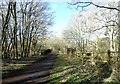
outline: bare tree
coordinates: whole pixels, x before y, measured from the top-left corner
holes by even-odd
[[[63,33],[64,37],[68,43],[69,44],[71,44],[68,46],[73,46],[74,44],[74,48],[75,47],[82,52],[83,52],[87,51],[85,49],[86,46],[87,48],[87,39],[88,35],[84,32],[86,32],[86,21],[84,16],[77,14],[76,16],[75,14],[73,18],[70,19],[72,19],[69,24],[71,25],[66,26],[66,31],[65,29]]]
[[[77,7],[77,9],[80,8],[84,8],[89,6],[92,5],[96,7],[101,8],[112,10],[117,10],[118,12],[118,32],[117,30],[118,34],[118,47],[119,45],[118,50],[118,54],[117,59],[114,66],[116,67],[113,67],[113,71],[108,81],[114,80],[118,80],[119,82],[120,78],[120,75],[119,77],[120,71],[119,73],[120,69],[119,67],[120,63],[119,65],[120,55],[120,30],[119,23],[120,25],[119,18],[120,13],[119,15],[120,9],[119,7],[120,5],[118,1],[118,7],[113,7],[101,5],[99,5],[93,2],[89,2],[83,1],[84,2],[80,1],[76,1],[78,2],[69,3],[72,5]]]
[[[39,39],[40,38],[42,37],[43,39],[42,35],[43,35],[45,39],[46,34],[47,35],[49,27],[50,26],[52,25],[52,13],[49,11],[50,9],[47,2],[33,2],[35,1],[27,2],[15,2],[10,0],[9,2],[2,2],[6,4],[6,5],[5,9],[3,9],[3,4],[0,4],[2,13],[1,14],[2,26],[2,32],[1,43],[3,55],[3,58],[13,58],[18,59],[18,58],[31,56],[33,54],[32,47],[35,47],[32,44],[38,45],[38,40],[41,41],[43,40]],[[7,10],[7,12],[3,11],[4,10]]]

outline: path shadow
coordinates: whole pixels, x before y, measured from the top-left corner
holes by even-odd
[[[36,84],[38,82],[46,82],[44,81],[49,80],[50,71],[53,67],[55,60],[57,57],[57,56],[52,54],[50,55],[39,60],[38,60],[30,65],[27,66],[20,70],[14,71],[10,73],[5,76],[3,76],[3,79],[2,84]],[[38,79],[40,80],[37,80]]]

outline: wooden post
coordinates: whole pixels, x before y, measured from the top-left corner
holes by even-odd
[[[92,65],[95,65],[95,60],[94,53],[91,53],[91,61]]]
[[[108,54],[107,61],[110,66],[110,63],[111,51],[109,50],[107,50],[107,56]]]

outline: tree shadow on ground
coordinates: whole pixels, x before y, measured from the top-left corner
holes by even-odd
[[[106,64],[100,63],[102,64],[97,65],[99,66],[95,66],[91,65],[91,67],[89,64],[85,66],[77,66],[73,65],[73,67],[71,64],[71,66],[61,70],[59,70],[53,73],[51,73],[51,75],[53,74],[57,74],[58,76],[53,77],[49,80],[46,82],[55,83],[65,83],[63,82],[67,83],[78,82],[82,84],[87,84],[85,83],[94,84],[98,84],[103,83],[103,80],[111,75],[110,74],[109,72],[108,74],[109,66],[108,68],[107,64]],[[60,76],[60,73],[64,73],[65,74],[61,74]],[[69,70],[70,68],[70,72]],[[67,72],[65,73],[63,72]]]
[[[35,62],[29,65],[24,67],[24,68],[20,70],[14,71],[3,76],[3,79],[2,84],[36,84],[38,82],[44,82],[49,79],[50,71],[53,67],[54,63],[54,61],[57,57],[56,55],[52,55],[47,57],[42,58],[39,60],[38,60]],[[37,80],[38,79],[40,80]]]

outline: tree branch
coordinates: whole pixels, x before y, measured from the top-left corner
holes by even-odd
[[[69,3],[67,4],[73,5],[77,5],[77,9],[79,7],[85,8],[83,7],[87,7],[91,5],[101,8],[110,9],[120,11],[120,9],[113,7],[104,6],[98,5],[92,2],[76,2],[74,3]],[[78,6],[81,4],[88,4],[83,6]]]
[[[110,9],[120,11],[118,8],[112,7],[102,6],[92,3],[91,4],[97,7],[102,8]]]
[[[98,28],[91,31],[94,32],[102,29],[105,28],[112,26],[117,26],[115,25],[106,25],[104,26],[100,27],[102,28]]]

